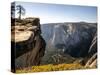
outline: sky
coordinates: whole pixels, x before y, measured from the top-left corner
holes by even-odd
[[[92,23],[97,22],[97,7],[91,6],[83,6],[69,5],[53,4],[49,4],[39,3],[23,2],[16,2],[16,5],[21,5],[25,8],[26,12],[27,13],[23,16],[22,17],[22,18],[31,17],[38,17],[40,18],[40,22],[41,24],[50,23],[65,22],[79,22],[81,21],[84,22],[82,21],[86,22],[90,22]],[[16,17],[18,17],[18,14],[16,14]]]

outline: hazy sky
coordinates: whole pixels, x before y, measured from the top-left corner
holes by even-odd
[[[34,3],[20,2],[16,2],[16,5],[21,5],[25,8],[26,12],[25,16],[22,17],[38,17],[40,18],[40,22],[41,24],[45,23],[49,23],[64,22],[77,22],[81,21],[90,22],[97,22],[97,9],[96,7],[84,6],[69,5],[65,5],[51,4]]]

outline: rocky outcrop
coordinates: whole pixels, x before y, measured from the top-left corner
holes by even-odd
[[[87,56],[85,58],[84,57],[80,63],[87,68],[97,68],[97,53],[98,55],[97,50],[97,34],[96,32],[92,41],[89,49],[88,52]]]
[[[88,59],[85,65],[85,67],[96,68],[97,66],[97,53],[94,53],[96,54],[92,54],[94,55]]]
[[[45,49],[45,45],[46,45],[44,40],[41,35],[41,32],[39,20],[38,18],[32,18],[34,19],[29,20],[31,19],[25,19],[20,22],[16,21],[15,24],[15,26],[12,26],[12,29],[11,34],[12,32],[11,39],[11,44],[12,50],[15,50],[15,67],[18,68],[22,68],[31,66],[35,65],[39,65],[42,57],[44,56]]]
[[[97,33],[95,33],[94,37],[91,44],[88,52],[89,56],[91,56],[96,53],[97,53]]]
[[[93,66],[93,68],[97,67],[97,33],[96,33],[93,39],[90,47],[88,52],[88,56],[87,56],[85,60],[84,58],[85,62],[86,60],[85,67],[89,67],[92,68]]]

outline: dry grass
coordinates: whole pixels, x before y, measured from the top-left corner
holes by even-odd
[[[56,71],[69,70],[81,69],[85,68],[81,65],[79,64],[62,64],[54,65],[50,64],[48,65],[38,66],[34,66],[27,68],[16,70],[16,73],[21,73],[34,72],[43,72],[52,71]]]

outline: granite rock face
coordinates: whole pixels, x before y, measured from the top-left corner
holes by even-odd
[[[38,18],[27,18],[29,19],[25,19],[21,21],[20,22],[16,20],[15,22],[15,26],[12,26],[11,31],[11,46],[14,51],[15,49],[15,67],[18,68],[22,68],[31,66],[35,65],[39,65],[42,57],[44,56],[45,48],[46,45],[44,40],[41,35],[40,22]]]
[[[46,43],[46,51],[42,61],[42,64],[55,63],[53,64],[58,63],[56,64],[63,63],[73,63],[74,61],[78,63],[79,61],[79,64],[82,60],[86,61],[84,62],[84,66],[90,58],[97,52],[97,43],[96,39],[97,35],[96,36],[97,30],[97,23],[93,23],[81,22],[74,23],[67,22],[65,23],[53,23],[45,24],[41,25],[42,34],[44,39],[45,39]],[[56,59],[57,61],[54,60]]]
[[[89,68],[94,67],[94,68],[97,67],[97,35],[96,33],[93,39],[90,47],[88,52],[88,56],[86,62],[85,67],[91,67]]]
[[[42,34],[45,40],[46,40],[47,46],[46,44],[47,48],[51,48],[51,47],[56,48],[53,50],[57,50],[60,49],[60,51],[61,51],[72,56],[73,57],[83,57],[87,56],[92,40],[96,32],[97,28],[97,24],[93,23],[84,23],[78,22],[80,23],[60,23],[50,24],[46,24],[42,25],[41,30],[42,28]],[[46,49],[48,50],[50,49]]]

